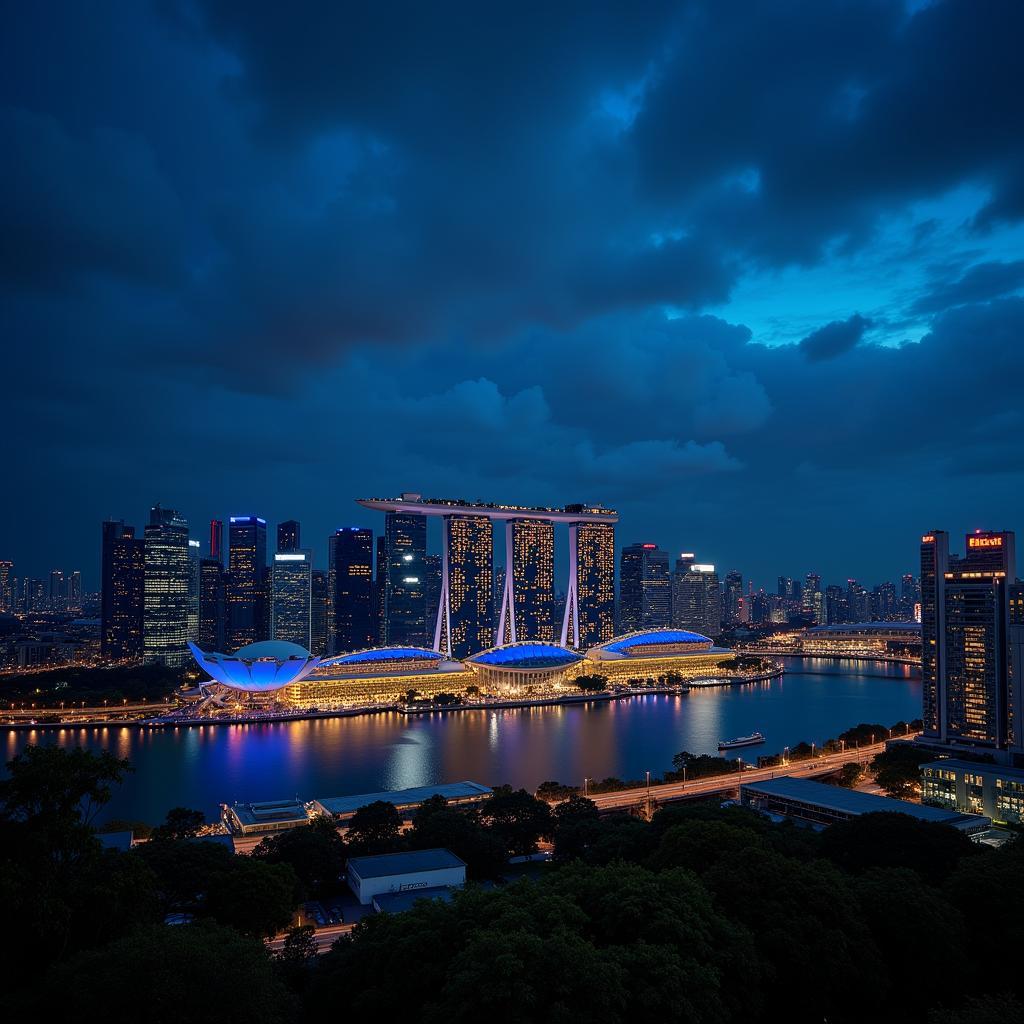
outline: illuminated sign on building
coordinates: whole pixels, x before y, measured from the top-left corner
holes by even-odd
[[[971,548],[984,548],[1001,547],[1004,539],[1000,536],[969,536],[967,545]]]

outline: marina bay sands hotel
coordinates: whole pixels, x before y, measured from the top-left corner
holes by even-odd
[[[386,513],[384,540],[378,564],[378,579],[384,578],[380,597],[381,645],[422,645],[433,628],[433,649],[457,660],[500,644],[528,641],[560,642],[563,647],[586,649],[611,640],[615,634],[614,597],[614,530],[618,517],[616,511],[598,506],[568,505],[562,508],[539,508],[422,498],[419,494],[405,493],[398,497],[357,499],[361,506]],[[554,617],[555,525],[568,527],[569,563],[565,608],[558,637]],[[427,605],[424,637],[424,608],[429,596],[426,542],[427,517],[440,517],[442,528],[440,587],[436,608]],[[494,613],[494,535],[496,526],[504,532],[505,575],[497,618]]]

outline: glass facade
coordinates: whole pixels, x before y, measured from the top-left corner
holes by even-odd
[[[613,524],[582,522],[571,527],[576,535],[576,584],[579,624],[579,638],[577,646],[582,650],[610,640],[615,636],[615,562],[614,554],[615,530]]]
[[[145,568],[145,541],[134,537],[134,527],[118,524],[117,536],[108,538],[107,527],[116,524],[104,523],[104,591],[101,597],[101,607],[104,616],[101,637],[102,657],[108,661],[137,661],[143,657],[144,588]],[[109,542],[109,568],[107,562]]]
[[[223,566],[219,559],[209,558],[199,560],[199,601],[197,645],[203,650],[209,652],[222,652],[225,644],[225,582]]]
[[[187,648],[191,577],[188,538],[188,522],[174,510],[164,509],[158,505],[151,510],[150,521],[144,532],[145,558],[144,582],[143,656],[145,661],[164,664],[169,667],[182,667],[189,658]]]
[[[423,646],[428,644],[427,629],[427,612],[424,594],[424,560],[426,552],[426,522],[424,516],[399,512],[388,512],[385,518],[384,552],[386,563],[383,592],[381,644],[391,646],[405,644]]]
[[[620,633],[626,633],[644,629],[663,627],[670,624],[671,594],[668,553],[649,543],[639,543],[623,547],[620,557]]]
[[[553,641],[554,635],[554,525],[542,520],[519,520],[512,523],[512,564],[516,634],[517,640]]]
[[[312,558],[308,551],[277,552],[274,556],[271,593],[271,639],[291,642],[309,650],[311,641],[311,602]]]
[[[231,517],[229,524],[229,573],[226,593],[227,601],[226,653],[231,653],[248,644],[267,639],[265,603],[267,570],[266,521],[257,517]]]
[[[492,519],[482,516],[451,516],[444,519],[447,536],[450,651],[453,658],[460,659],[494,646],[493,571],[493,536]]]
[[[333,582],[333,654],[364,649],[376,643],[373,571],[373,532],[369,529],[354,527],[338,529],[331,537],[329,543],[330,578]]]

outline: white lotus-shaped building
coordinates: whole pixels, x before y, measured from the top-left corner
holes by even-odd
[[[269,692],[302,680],[320,664],[320,659],[298,644],[283,641],[271,640],[246,645],[230,655],[215,652],[205,653],[190,641],[189,646],[198,664],[215,681],[236,690],[252,692]]]

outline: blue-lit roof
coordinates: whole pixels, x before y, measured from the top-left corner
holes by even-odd
[[[348,653],[326,659],[321,663],[326,666],[384,662],[387,661],[442,660],[444,656],[439,652],[423,648],[413,647],[386,647]]]
[[[655,629],[633,633],[620,637],[600,646],[602,650],[620,653],[625,653],[634,648],[661,645],[696,644],[711,644],[711,639],[701,634],[681,629]]]
[[[248,691],[271,691],[301,680],[317,667],[319,660],[299,645],[283,641],[264,641],[248,645],[229,655],[216,652],[205,653],[189,640],[188,645],[198,663],[214,680],[232,688]]]
[[[468,660],[473,663],[481,665],[510,668],[544,668],[564,666],[583,660],[580,654],[558,645],[539,642],[523,642],[496,647],[471,656]]]

